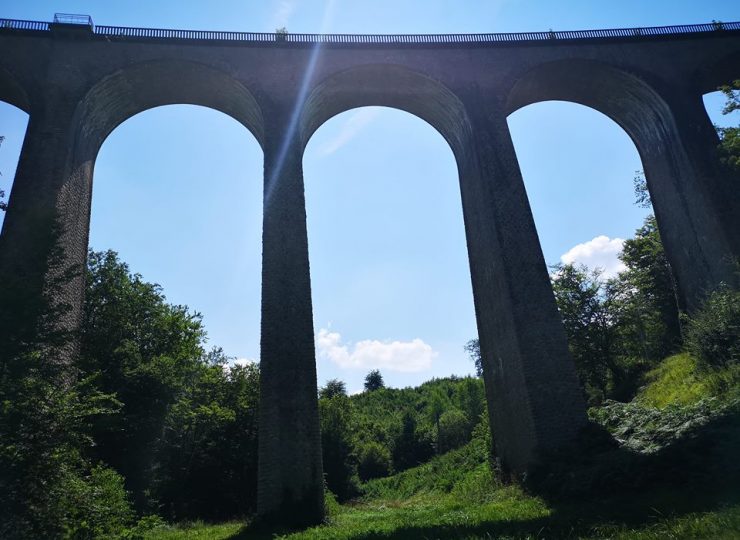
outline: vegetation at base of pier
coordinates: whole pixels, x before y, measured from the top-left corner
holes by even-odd
[[[497,467],[492,451],[481,373],[481,350],[476,339],[465,345],[480,377],[435,379],[415,388],[387,389],[379,371],[368,373],[363,394],[348,396],[343,381],[331,380],[318,390],[327,492],[327,523],[304,531],[273,530],[248,521],[255,510],[259,389],[259,364],[234,365],[219,348],[208,349],[200,314],[167,302],[161,289],[133,273],[112,251],[89,253],[84,316],[80,336],[60,335],[53,324],[67,309],[45,297],[39,306],[18,305],[16,322],[44,313],[28,333],[0,351],[0,538],[119,538],[123,539],[268,538],[655,538],[731,538],[740,535],[740,318],[740,292],[729,283],[707,292],[703,308],[689,317],[682,314],[655,220],[652,215],[625,245],[621,258],[626,270],[608,280],[599,272],[567,264],[553,269],[553,287],[589,411],[590,424],[579,444],[524,478],[508,478]],[[737,166],[737,131],[721,130],[721,156],[729,167]],[[80,345],[69,363],[61,353],[75,337]],[[649,204],[644,184],[638,183],[638,198]],[[737,94],[729,88],[728,107],[737,106]],[[73,279],[76,274],[65,270],[58,279]]]
[[[144,534],[146,540],[285,538],[293,539],[446,538],[486,539],[491,538],[607,538],[632,539],[693,538],[735,538],[740,532],[740,467],[735,460],[740,443],[740,397],[735,393],[680,394],[658,408],[645,405],[656,395],[672,389],[676,370],[685,371],[688,364],[690,375],[702,378],[702,368],[689,355],[682,355],[679,368],[674,357],[665,362],[631,403],[608,402],[589,411],[593,424],[606,430],[620,443],[592,453],[590,458],[567,459],[562,465],[569,470],[563,475],[556,465],[544,473],[538,496],[526,484],[506,484],[489,462],[488,435],[484,427],[476,431],[470,442],[422,464],[389,477],[371,480],[360,485],[361,494],[348,504],[340,505],[329,495],[327,523],[304,531],[287,531],[238,522],[210,525],[200,522],[175,525],[159,524]]]

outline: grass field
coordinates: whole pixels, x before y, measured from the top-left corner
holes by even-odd
[[[378,500],[365,502],[345,508],[338,514],[331,517],[329,524],[295,533],[254,529],[239,523],[212,525],[199,524],[151,531],[145,538],[154,540],[251,539],[283,538],[290,539],[422,539],[559,538],[594,538],[655,539],[676,538],[735,539],[740,537],[740,503],[721,506],[714,510],[681,514],[673,510],[656,508],[647,501],[635,501],[628,507],[618,500],[620,512],[606,506],[608,501],[598,505],[557,510],[514,490],[504,488],[496,499],[480,506],[453,501],[445,497],[417,496],[403,502]]]

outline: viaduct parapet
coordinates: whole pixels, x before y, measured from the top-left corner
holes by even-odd
[[[27,321],[43,296],[64,308],[55,324],[68,330],[78,328],[82,307],[94,164],[102,143],[115,127],[139,112],[166,104],[194,104],[220,110],[246,126],[264,150],[264,191],[258,511],[264,516],[299,523],[316,523],[323,517],[323,486],[302,157],[311,134],[331,117],[353,108],[371,105],[398,108],[422,118],[442,134],[456,157],[489,413],[497,454],[506,469],[521,474],[573,442],[586,422],[585,409],[506,121],[508,114],[531,103],[556,99],[584,104],[609,116],[629,134],[640,154],[661,234],[684,307],[695,310],[705,293],[722,281],[733,282],[732,260],[740,256],[740,213],[738,179],[722,169],[717,156],[718,138],[703,106],[702,95],[740,76],[740,23],[632,29],[516,34],[383,36],[234,33],[112,27],[0,19],[0,99],[29,113],[29,122],[0,240],[0,339],[7,355],[17,343],[32,340],[35,326],[18,324],[19,298]]]

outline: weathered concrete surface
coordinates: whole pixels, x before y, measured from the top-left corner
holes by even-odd
[[[728,260],[739,255],[738,181],[717,165],[715,136],[701,104],[701,95],[740,75],[740,34],[737,30],[666,36],[496,43],[330,44],[134,38],[78,32],[0,30],[0,99],[24,109],[31,118],[0,241],[0,283],[22,286],[29,299],[48,291],[70,308],[58,324],[73,329],[78,325],[84,287],[79,277],[58,285],[59,268],[83,268],[86,254],[94,163],[101,144],[115,127],[136,113],[164,104],[187,103],[214,108],[234,117],[253,133],[265,151],[265,201],[263,241],[259,512],[268,517],[302,524],[319,521],[324,514],[310,284],[301,159],[311,134],[330,117],[357,106],[380,105],[403,109],[424,119],[446,138],[457,160],[488,402],[497,451],[505,466],[520,473],[574,440],[586,417],[505,118],[510,112],[533,102],[557,99],[578,102],[605,113],[625,129],[640,151],[662,236],[686,306],[694,309],[707,289],[733,278]],[[25,329],[6,325],[2,340],[23,339]],[[0,323],[19,319],[5,300],[0,305]],[[50,271],[49,259],[64,259]]]

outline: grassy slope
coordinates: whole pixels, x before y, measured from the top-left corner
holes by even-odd
[[[725,398],[740,397],[740,365],[713,371],[702,370],[698,368],[695,360],[687,353],[683,353],[665,359],[658,367],[647,374],[646,379],[647,385],[642,388],[635,401],[640,404],[649,407],[664,408],[671,405],[692,405],[708,397],[721,396]]]
[[[279,538],[302,539],[364,539],[394,538],[403,539],[452,538],[612,538],[630,539],[699,538],[740,538],[740,494],[736,488],[720,489],[715,485],[658,488],[628,495],[559,503],[528,495],[518,487],[496,485],[486,462],[485,446],[478,440],[462,448],[438,457],[428,463],[393,476],[366,483],[364,498],[342,507],[331,501],[329,524],[292,534],[254,529],[235,523],[212,526],[201,525],[152,531],[146,540],[245,539]],[[677,411],[706,410],[700,406],[708,398],[728,402],[738,399],[740,380],[737,369],[712,374],[701,372],[688,355],[678,355],[668,359],[648,376],[648,383],[634,402],[626,406],[627,415],[622,422],[635,423],[636,408],[648,411],[650,430],[672,432]],[[737,426],[731,428],[728,438],[734,441],[731,450],[712,455],[733,456],[739,438]],[[650,407],[666,409],[664,416]]]

